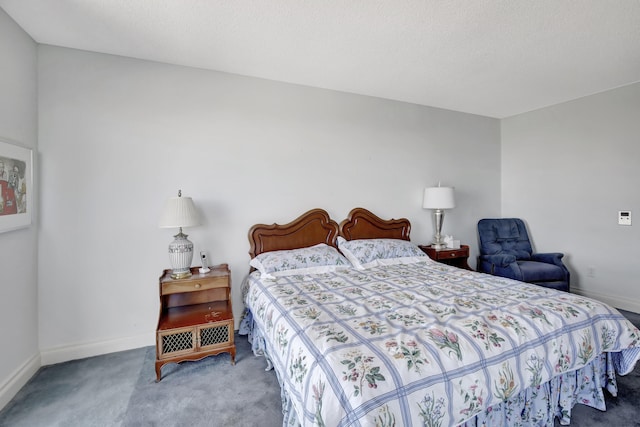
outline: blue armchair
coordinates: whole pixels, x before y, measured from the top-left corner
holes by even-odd
[[[478,265],[478,271],[531,283],[546,287],[569,292],[570,273],[561,260],[564,255],[560,253],[540,253],[534,254],[532,248],[524,222],[520,219],[514,218],[506,218],[504,219],[483,219],[478,222],[478,230],[480,242],[480,253]]]

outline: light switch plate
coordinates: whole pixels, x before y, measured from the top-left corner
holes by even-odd
[[[618,222],[619,225],[626,225],[630,226],[631,224],[631,211],[619,211]]]

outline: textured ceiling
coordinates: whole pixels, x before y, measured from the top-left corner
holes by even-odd
[[[506,117],[640,81],[640,0],[324,0],[0,0],[0,6],[39,43],[120,55],[385,98],[500,118]]]

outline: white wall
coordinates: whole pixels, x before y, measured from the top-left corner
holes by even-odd
[[[29,227],[0,234],[0,310],[0,410],[40,366],[38,346],[37,274],[35,264],[37,237],[37,197],[33,197],[34,224]],[[0,94],[0,140],[17,144],[37,150],[37,92],[36,79],[37,50],[35,42],[0,9]]]
[[[339,222],[353,207],[365,207],[385,218],[406,216],[413,222],[412,241],[426,244],[432,236],[431,212],[421,209],[423,188],[439,181],[456,187],[458,205],[445,216],[444,233],[454,234],[476,250],[477,244],[475,224],[480,217],[500,214],[500,129],[498,120],[409,104],[208,71],[46,46],[39,46],[39,89],[42,202],[39,240],[40,340],[44,364],[119,349],[153,344],[158,312],[157,280],[163,268],[168,268],[167,247],[175,231],[156,228],[164,201],[180,190],[192,197],[206,220],[202,226],[187,230],[197,252],[208,249],[212,263],[229,262],[232,273],[235,316],[241,313],[240,285],[248,270],[248,229],[255,223],[287,222],[311,208],[323,207]]]
[[[640,290],[638,286],[640,250],[640,83],[624,87],[502,120],[502,204],[503,216],[516,216],[525,218],[538,250],[564,252],[566,262],[572,273],[572,291],[605,301],[617,307],[640,313]],[[619,210],[632,210],[635,216],[632,227],[616,225]]]

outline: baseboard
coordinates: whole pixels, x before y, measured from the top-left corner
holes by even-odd
[[[579,289],[572,287],[571,292],[606,303],[614,307],[640,314],[640,300],[636,299],[608,294],[604,294],[596,292]]]
[[[25,362],[15,371],[9,377],[3,384],[0,384],[0,411],[4,408],[18,392],[33,376],[41,366],[41,359],[39,354],[35,354],[30,359]]]
[[[155,345],[155,333],[147,333],[123,338],[87,343],[82,343],[51,348],[41,350],[41,362],[42,366],[54,364],[89,357],[148,346]]]

